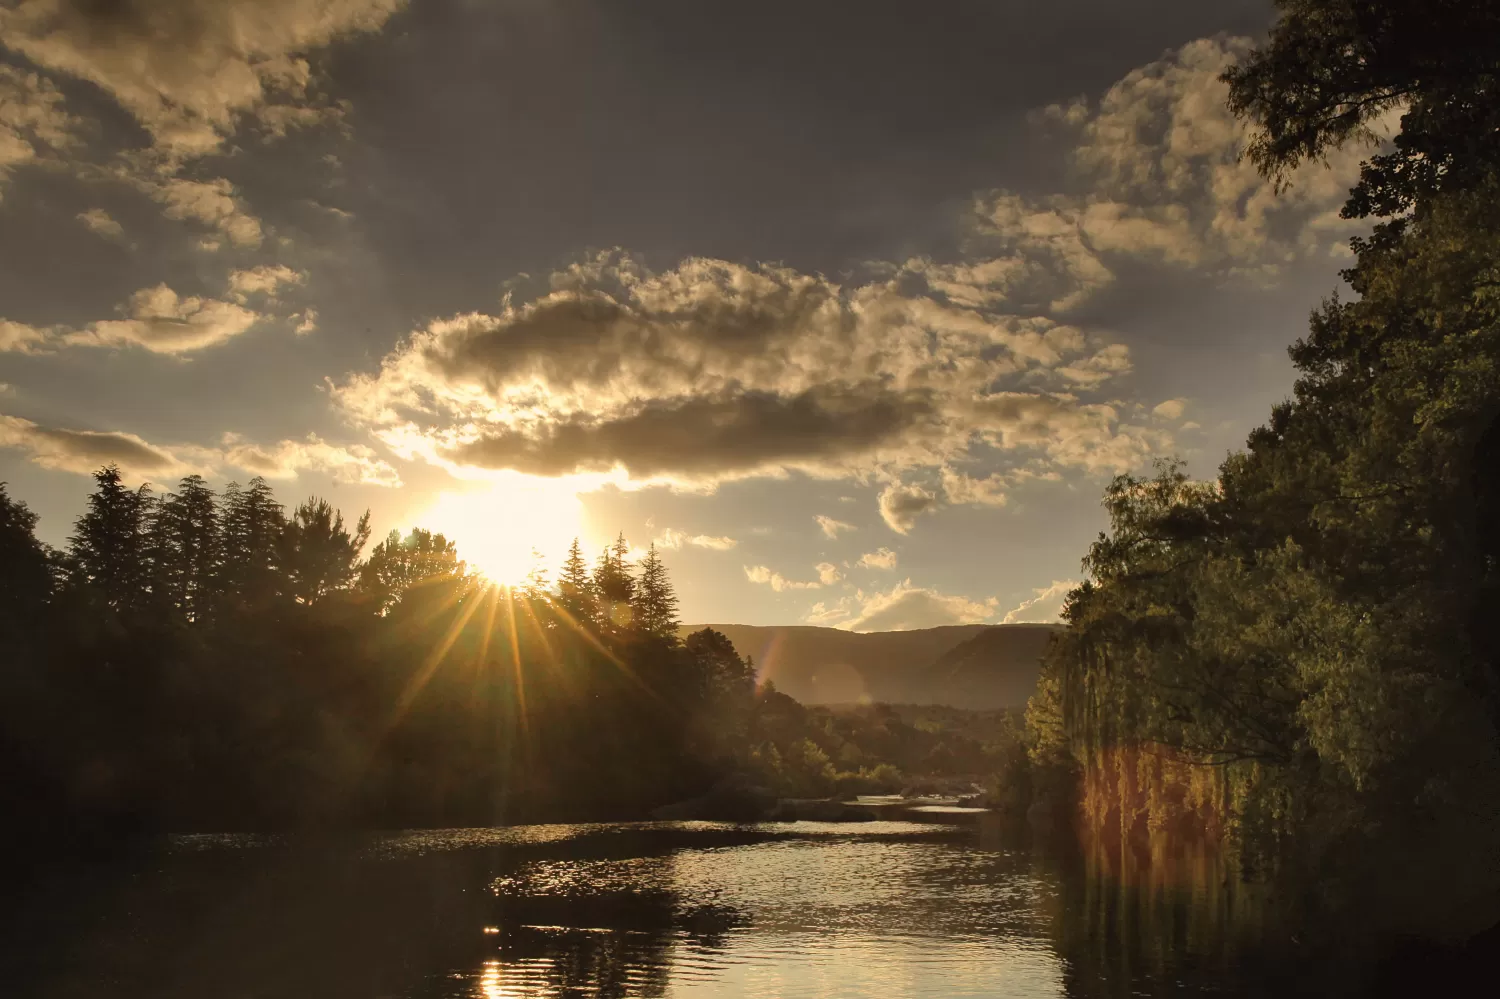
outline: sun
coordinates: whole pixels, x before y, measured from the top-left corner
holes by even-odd
[[[551,576],[556,568],[574,538],[582,535],[582,503],[579,495],[595,484],[578,481],[577,477],[547,478],[503,471],[488,478],[480,488],[443,492],[414,522],[415,526],[441,533],[456,543],[458,556],[495,584],[514,585],[523,582],[534,566],[533,550],[540,553]]]

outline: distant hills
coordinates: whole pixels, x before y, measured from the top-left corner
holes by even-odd
[[[870,701],[918,704],[942,704],[964,708],[987,709],[1023,706],[1035,687],[1041,657],[1053,625],[964,625],[896,632],[855,633],[819,626],[685,625],[684,633],[709,626],[729,637],[741,655],[754,656],[761,680],[771,679],[779,689],[807,704],[842,704]]]

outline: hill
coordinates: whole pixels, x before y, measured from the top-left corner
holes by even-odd
[[[946,704],[962,708],[987,709],[1023,706],[1035,685],[1039,659],[1053,627],[1046,625],[964,625],[896,632],[858,633],[813,626],[753,626],[729,624],[685,625],[684,633],[709,626],[727,635],[741,654],[755,657],[761,680],[771,679],[779,689],[807,704],[844,704],[865,701],[918,704]]]

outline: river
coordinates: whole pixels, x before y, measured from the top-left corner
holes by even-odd
[[[1126,859],[1051,848],[1000,831],[929,824],[877,823],[740,826],[700,823],[549,826],[411,832],[318,841],[270,836],[186,836],[109,863],[38,868],[7,905],[0,928],[0,991],[9,996],[231,999],[496,999],[521,996],[1004,997],[1285,994],[1268,959],[1263,905],[1208,855]]]

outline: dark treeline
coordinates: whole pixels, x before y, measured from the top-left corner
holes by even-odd
[[[1280,21],[1266,44],[1227,76],[1233,108],[1259,127],[1250,155],[1274,178],[1336,145],[1360,139],[1367,122],[1393,109],[1404,114],[1396,141],[1374,149],[1343,214],[1376,222],[1345,276],[1356,298],[1323,302],[1290,352],[1299,374],[1293,393],[1207,483],[1191,481],[1170,462],[1148,477],[1118,478],[1104,498],[1111,525],[1084,560],[1090,580],[1072,594],[1028,716],[1037,779],[1074,790],[1096,829],[1139,842],[1156,832],[1223,838],[1246,870],[1301,872],[1301,881],[1344,901],[1377,897],[1412,924],[1473,927],[1500,914],[1500,595],[1500,8],[1491,2],[1282,0]]]
[[[159,830],[281,829],[313,825],[438,826],[560,819],[644,817],[651,808],[726,783],[791,797],[898,791],[915,775],[982,775],[1023,750],[1017,724],[981,740],[987,726],[918,709],[909,720],[892,707],[809,708],[765,684],[724,635],[708,629],[680,638],[674,589],[655,547],[634,564],[623,536],[590,563],[575,543],[550,586],[540,570],[516,589],[493,585],[466,570],[455,541],[419,529],[369,545],[368,515],[351,525],[324,500],[311,499],[287,513],[262,479],[216,493],[196,475],[164,494],[126,487],[116,469],[105,468],[64,550],[54,552],[36,540],[34,514],[0,488],[0,715],[0,800],[18,820],[10,833],[68,837]]]
[[[421,530],[385,538],[361,558],[369,533],[367,516],[351,526],[325,502],[313,498],[287,514],[261,479],[216,494],[197,476],[162,496],[126,487],[111,467],[103,470],[65,550],[52,553],[34,538],[35,516],[0,490],[0,646],[6,650],[0,698],[5,813],[41,832],[282,827],[331,822],[382,825],[475,824],[536,817],[628,816],[695,789],[748,758],[755,672],[722,636],[710,631],[679,639],[673,587],[654,548],[633,565],[623,538],[590,565],[575,545],[551,591],[537,577],[521,588],[496,587],[467,572],[453,541]]]

